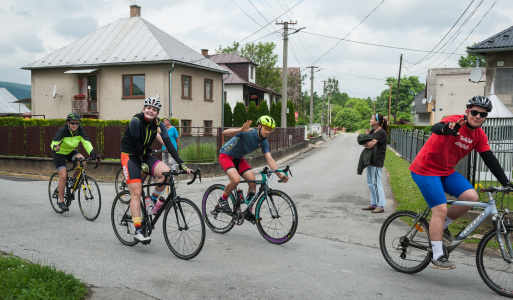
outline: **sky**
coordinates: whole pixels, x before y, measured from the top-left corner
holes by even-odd
[[[303,74],[308,74],[301,90],[310,92],[311,88],[311,66],[314,66],[314,92],[323,95],[323,81],[333,78],[338,79],[340,91],[357,98],[376,97],[388,88],[386,77],[398,77],[400,56],[403,55],[401,76],[417,76],[421,82],[425,82],[428,68],[447,68],[458,67],[459,56],[466,55],[466,47],[486,39],[508,28],[513,26],[513,6],[509,0],[360,0],[205,0],[183,1],[153,0],[98,0],[80,1],[58,0],[3,0],[0,5],[0,81],[30,84],[30,71],[21,68],[81,38],[90,33],[121,18],[129,17],[130,5],[136,4],[141,6],[141,17],[198,52],[207,48],[210,54],[215,54],[215,50],[238,42],[242,45],[248,43],[271,42],[276,44],[275,52],[278,56],[278,68],[283,66],[283,26],[275,23],[290,22],[289,30],[287,67],[300,67]]]

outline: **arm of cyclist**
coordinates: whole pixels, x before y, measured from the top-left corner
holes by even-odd
[[[223,135],[229,136],[233,136],[237,134],[237,133],[246,132],[252,130],[252,128],[250,128],[250,126],[252,122],[253,121],[249,120],[245,122],[242,127],[238,128],[233,128],[227,129],[223,131]]]
[[[436,134],[439,135],[450,135],[457,136],[461,133],[458,132],[459,130],[467,121],[462,118],[455,122],[448,122],[450,123],[439,122],[432,126],[431,131]]]
[[[173,145],[165,127],[166,126],[162,123],[159,125],[161,129],[161,137],[168,152],[173,158],[177,163],[179,166],[180,170],[185,170],[189,175],[191,172],[191,170],[187,168],[183,162],[184,161],[180,158],[176,149]]]
[[[272,170],[274,170],[278,169],[278,167],[275,161],[272,157],[270,152],[268,152],[264,154],[264,158],[265,157],[267,163]],[[284,183],[288,181],[289,177],[282,174],[282,173],[277,172],[275,173]]]
[[[148,157],[144,155],[144,150],[142,141],[140,135],[140,123],[139,119],[135,117],[131,119],[129,126],[130,134],[132,138],[133,143],[135,146],[135,151],[134,156],[137,161],[142,168],[142,165],[146,163],[146,158]]]
[[[502,185],[505,186],[513,187],[513,184],[509,181],[500,164],[495,156],[492,152],[491,150],[487,151],[486,151],[479,153],[485,164]]]

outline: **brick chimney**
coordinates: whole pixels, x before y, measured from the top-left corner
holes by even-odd
[[[137,5],[131,5],[130,8],[130,15],[131,19],[133,17],[140,17],[141,15],[141,7]]]
[[[209,55],[208,52],[210,50],[206,49],[201,49],[201,54],[206,57]]]

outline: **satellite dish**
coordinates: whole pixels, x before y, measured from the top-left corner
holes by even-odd
[[[432,100],[432,95],[431,95],[428,101],[429,104],[431,104]]]
[[[475,67],[471,72],[470,77],[470,81],[474,82],[476,83],[480,81],[482,76],[482,72],[481,68],[477,67]]]
[[[415,101],[416,100],[412,101],[411,105],[412,105],[413,108],[415,105]]]
[[[428,99],[424,98],[422,100],[422,104],[426,104],[427,100]]]
[[[58,94],[57,95],[56,85],[55,84],[53,88],[53,92],[52,95],[54,99]]]

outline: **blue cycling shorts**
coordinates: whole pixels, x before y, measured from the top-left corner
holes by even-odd
[[[445,194],[446,193],[457,198],[464,192],[473,188],[470,182],[464,177],[460,173],[456,172],[448,176],[427,176],[419,175],[413,172],[411,172],[412,177],[419,188],[425,200],[431,209],[439,205],[447,203],[447,200]]]

